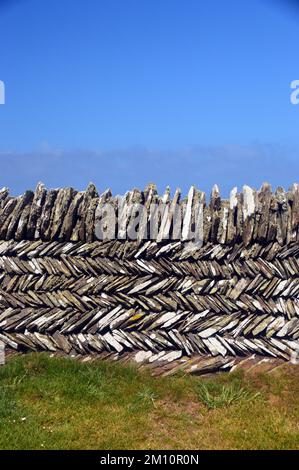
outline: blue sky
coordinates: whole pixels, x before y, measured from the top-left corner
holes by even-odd
[[[290,83],[299,77],[298,53],[299,9],[294,1],[254,0],[247,2],[232,0],[210,2],[199,0],[0,0],[0,78],[6,85],[6,104],[0,107],[0,185],[10,187],[12,194],[18,194],[41,180],[49,187],[70,186],[83,190],[91,180],[102,190],[110,187],[114,193],[122,193],[135,186],[140,187],[153,180],[162,192],[168,183],[173,191],[178,186],[186,192],[191,183],[208,192],[216,182],[225,197],[233,186],[247,184],[257,187],[264,181],[287,187],[298,180],[299,134],[299,107],[290,103]]]

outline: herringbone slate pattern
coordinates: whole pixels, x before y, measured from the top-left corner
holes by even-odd
[[[159,243],[147,241],[141,243],[126,241],[93,242],[25,241],[0,241],[0,339],[11,347],[35,350],[61,351],[78,354],[145,352],[147,358],[173,360],[183,355],[205,355],[229,357],[246,356],[253,354],[288,359],[297,353],[299,333],[299,247],[297,242],[282,246],[275,242],[264,244],[255,243],[246,248],[243,243],[227,245],[209,243],[191,253],[182,242]]]

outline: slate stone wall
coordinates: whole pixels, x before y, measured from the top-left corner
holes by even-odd
[[[218,188],[214,187],[209,202],[202,192],[192,186],[186,198],[182,198],[178,189],[171,199],[169,188],[161,197],[152,183],[144,191],[134,190],[121,197],[112,195],[109,190],[100,195],[92,184],[82,193],[70,188],[49,191],[40,183],[34,192],[27,191],[21,197],[11,197],[5,187],[0,194],[0,341],[14,349],[61,351],[74,354],[114,353],[120,356],[130,351],[149,361],[172,360],[196,354],[226,358],[256,354],[288,360],[296,355],[299,349],[299,185],[293,185],[287,193],[280,187],[274,193],[266,183],[258,192],[246,186],[240,194],[233,189],[229,200],[221,199]],[[102,220],[101,206],[111,203],[119,217],[114,233],[122,239],[97,240]],[[126,230],[133,214],[130,204],[138,202],[147,209],[139,221],[136,240],[127,239]],[[150,204],[155,204],[161,209],[155,221],[156,237],[150,240]],[[203,219],[200,243],[193,243],[194,222],[199,213]],[[179,207],[181,218],[181,236],[175,233],[171,217],[175,207]]]

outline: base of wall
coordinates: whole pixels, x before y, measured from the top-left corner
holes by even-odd
[[[187,356],[181,356],[176,359],[174,353],[171,357],[168,353],[156,360],[152,360],[146,353],[141,351],[132,353],[126,353],[121,355],[111,352],[105,352],[97,354],[81,355],[83,354],[68,354],[56,351],[51,353],[45,352],[52,357],[61,357],[76,360],[85,363],[93,363],[97,361],[117,362],[127,366],[132,366],[140,371],[149,371],[152,376],[166,376],[184,374],[188,374],[202,376],[206,376],[217,373],[224,373],[241,371],[246,374],[271,373],[284,368],[293,367],[298,367],[298,363],[296,363],[277,358],[269,358],[254,354],[250,356],[242,357],[241,356],[235,357],[209,356],[195,355],[191,358]],[[9,361],[13,357],[25,354],[24,352],[19,352],[13,349],[6,348],[6,355],[5,362]]]

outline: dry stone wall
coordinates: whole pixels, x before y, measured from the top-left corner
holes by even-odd
[[[0,192],[0,340],[13,349],[60,351],[70,354],[87,354],[112,353],[120,357],[129,352],[142,361],[172,361],[185,356],[201,355],[227,359],[254,354],[288,360],[297,355],[299,344],[299,185],[293,185],[288,192],[279,187],[274,193],[267,183],[258,191],[245,186],[240,194],[233,188],[229,200],[221,199],[217,186],[213,188],[209,202],[201,190],[191,187],[187,197],[183,199],[178,189],[171,199],[169,187],[161,197],[152,183],[143,192],[135,189],[122,196],[113,197],[109,189],[100,195],[91,183],[85,192],[78,192],[71,188],[48,190],[40,183],[34,192],[28,191],[20,197],[11,197],[5,187]],[[108,203],[113,207],[117,218],[112,239],[99,239],[98,234],[103,234],[103,206]],[[138,221],[136,239],[130,240],[127,231],[130,221],[136,215],[133,203],[141,204],[145,209]],[[176,229],[172,218],[175,208],[180,212],[180,230]],[[154,239],[149,226],[154,217]],[[192,238],[198,229],[200,236],[194,243]],[[105,223],[109,230],[112,221],[108,218]],[[198,214],[202,225],[195,225]],[[150,209],[154,204],[157,216]]]

